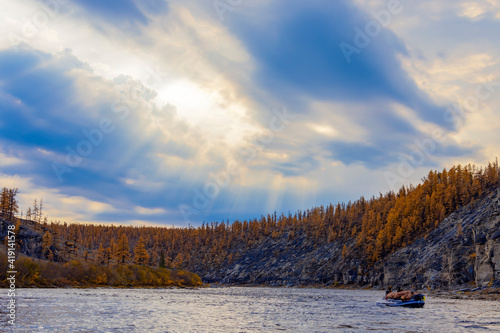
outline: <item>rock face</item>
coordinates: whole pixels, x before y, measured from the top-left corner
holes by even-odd
[[[500,278],[500,189],[497,189],[479,201],[456,211],[443,221],[438,228],[428,235],[427,239],[420,239],[413,244],[396,252],[387,258],[384,263],[385,284],[392,284],[421,287],[444,287],[461,285],[465,283],[474,282],[479,286],[484,286]]]
[[[35,228],[33,223],[29,226],[21,225],[16,233],[16,251],[19,253],[23,253],[29,256],[35,257],[39,257],[41,252],[41,248],[42,234],[34,230]],[[3,241],[8,234],[8,226],[14,224],[2,218],[0,218],[0,237]]]
[[[309,242],[304,235],[299,235],[292,239],[268,239],[247,250],[235,262],[223,264],[221,268],[205,270],[193,267],[206,282],[235,283],[253,283],[277,285],[332,284],[353,284],[385,287],[389,285],[405,287],[428,288],[441,288],[454,287],[474,282],[479,286],[486,285],[500,279],[500,189],[496,189],[476,202],[456,211],[447,218],[429,235],[390,255],[383,261],[369,267],[360,260],[352,259],[345,261],[342,257],[342,244],[338,242],[320,246]]]

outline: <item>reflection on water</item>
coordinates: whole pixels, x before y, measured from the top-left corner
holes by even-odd
[[[451,300],[427,297],[426,306],[422,309],[376,307],[375,302],[383,295],[384,291],[372,291],[278,288],[252,288],[233,287],[229,288],[183,289],[18,289],[18,309],[15,332],[237,332],[356,332],[370,331],[419,332],[469,332],[473,331],[488,332],[500,331],[500,302],[469,300]],[[7,289],[0,293],[1,315],[6,319]],[[3,319],[0,325],[0,331],[9,330],[10,326]]]

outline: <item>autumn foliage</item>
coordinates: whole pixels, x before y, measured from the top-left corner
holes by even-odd
[[[164,267],[177,270],[189,269],[194,271],[211,267],[221,267],[236,260],[248,250],[260,242],[267,239],[292,241],[300,235],[318,244],[343,243],[343,259],[360,258],[369,266],[400,248],[431,232],[453,211],[477,200],[486,192],[500,185],[500,171],[497,161],[484,168],[479,168],[472,165],[463,166],[459,165],[440,172],[432,171],[417,185],[402,186],[397,192],[391,192],[367,199],[363,197],[354,202],[332,204],[286,215],[271,214],[252,220],[204,223],[199,227],[178,228],[72,224],[56,222],[38,223],[23,220],[39,230],[43,238],[41,245],[40,256],[46,259],[64,263],[68,273],[77,262],[85,266],[90,280],[96,281],[105,274],[107,283],[113,284],[116,279],[129,279],[128,275],[153,274],[149,271],[142,270],[141,266]],[[119,274],[120,278],[114,277],[105,267],[121,264],[123,272]]]
[[[87,287],[109,286],[114,287],[167,287],[171,286],[180,287],[196,287],[204,285],[198,275],[184,270],[174,271],[163,268],[155,268],[132,264],[113,266],[105,266],[82,262],[76,259],[65,263],[57,263],[22,256],[16,260],[16,285],[23,287],[57,287],[64,286]],[[6,278],[7,264],[6,256],[0,252],[0,287],[8,287],[8,282]]]

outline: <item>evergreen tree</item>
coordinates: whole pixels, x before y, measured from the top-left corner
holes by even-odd
[[[165,268],[165,254],[163,250],[161,250],[160,254],[159,267],[161,268]]]

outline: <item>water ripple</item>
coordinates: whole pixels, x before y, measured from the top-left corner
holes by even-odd
[[[174,289],[18,289],[16,332],[201,332],[399,332],[487,332],[500,331],[500,302],[470,300],[451,300],[428,297],[424,309],[411,309],[378,307],[374,304],[382,296],[383,291],[276,288],[233,288]],[[0,304],[7,304],[7,291],[0,293]],[[0,324],[0,331],[10,327],[3,320]],[[6,311],[1,307],[0,312],[5,317]]]

